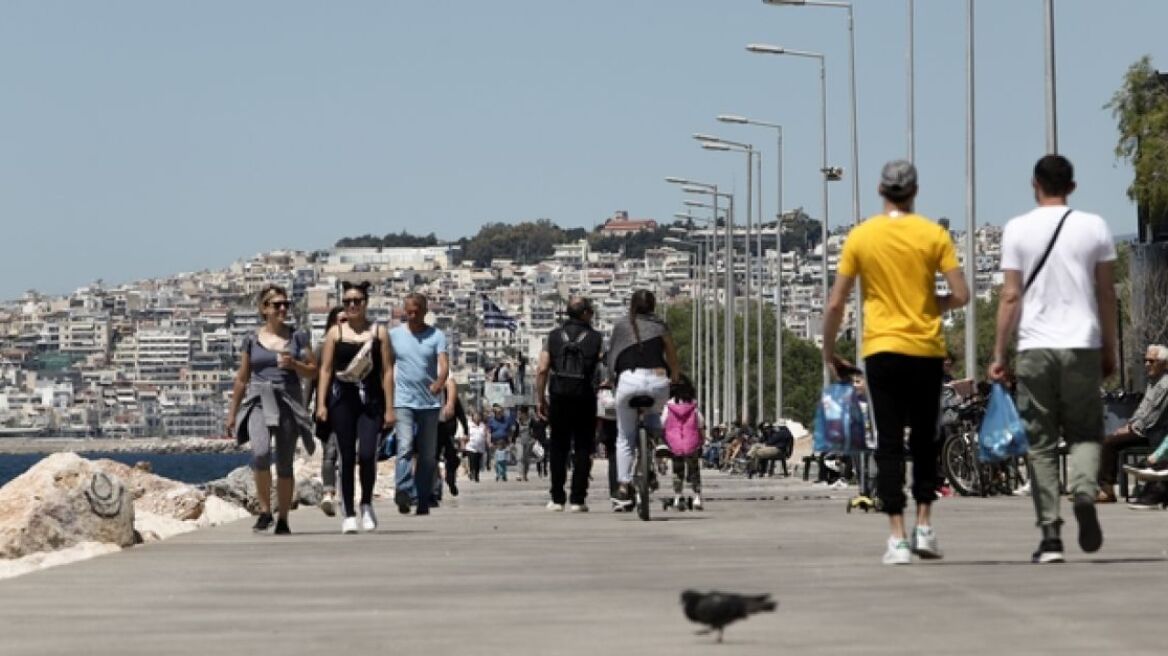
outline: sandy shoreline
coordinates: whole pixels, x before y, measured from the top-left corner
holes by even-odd
[[[25,454],[67,452],[87,453],[98,452],[188,453],[229,453],[241,451],[233,440],[193,438],[147,438],[125,439],[65,438],[33,438],[16,437],[0,439],[0,454]]]

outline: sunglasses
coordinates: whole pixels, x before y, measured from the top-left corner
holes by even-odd
[[[365,303],[366,299],[362,298],[346,298],[342,300],[342,304],[347,307],[354,307],[359,306]]]
[[[1151,364],[1155,364],[1158,360],[1149,358],[1144,360],[1145,365]]]
[[[267,302],[265,305],[272,307],[278,310],[288,310],[291,306],[291,302],[287,301],[276,301],[274,302]]]

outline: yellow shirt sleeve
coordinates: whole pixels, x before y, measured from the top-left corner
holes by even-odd
[[[849,277],[856,277],[859,272],[859,265],[855,243],[858,230],[853,229],[844,242],[837,270],[837,274]],[[824,252],[826,258],[826,246]]]
[[[947,230],[940,229],[940,246],[939,271],[945,273],[958,268],[959,264],[956,254],[955,247]]]

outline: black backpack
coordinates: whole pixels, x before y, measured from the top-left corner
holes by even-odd
[[[574,340],[570,338],[566,330],[560,329],[562,342],[559,351],[554,358],[554,366],[551,373],[550,392],[556,395],[587,395],[592,393],[592,377],[596,362],[596,354],[586,354],[582,344],[591,332],[583,329]]]

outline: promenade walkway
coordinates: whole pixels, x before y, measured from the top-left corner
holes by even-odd
[[[1091,558],[1070,547],[1066,565],[1033,566],[1027,560],[1038,539],[1027,498],[945,499],[939,504],[936,523],[947,558],[894,569],[879,564],[886,529],[882,516],[844,513],[846,491],[825,492],[794,480],[751,481],[706,473],[708,508],[704,513],[661,514],[651,523],[607,512],[598,498],[590,515],[553,514],[544,509],[543,483],[466,484],[458,507],[445,506],[426,518],[400,517],[388,503],[378,505],[383,529],[372,535],[340,536],[337,522],[310,508],[292,514],[293,537],[253,536],[246,521],[119,553],[0,582],[0,654],[282,654],[393,654],[457,655],[594,654],[1161,654],[1168,650],[1163,614],[1168,587],[1168,513],[1131,511],[1119,505],[1100,510],[1108,542]],[[781,607],[727,629],[725,645],[716,645],[683,618],[677,594],[688,588],[774,593]],[[1067,542],[1074,545],[1073,520]]]

